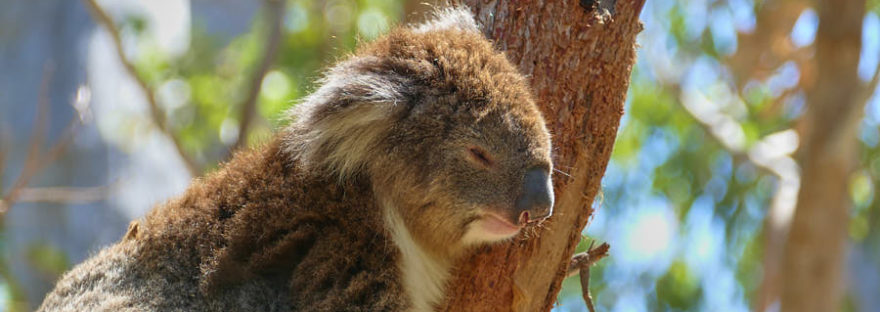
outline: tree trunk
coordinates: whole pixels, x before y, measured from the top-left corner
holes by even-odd
[[[591,1],[510,1],[462,0],[475,11],[479,22],[487,28],[487,34],[529,78],[553,138],[554,167],[565,173],[553,175],[557,202],[552,216],[540,227],[526,232],[513,242],[489,247],[463,262],[448,289],[443,309],[449,311],[548,311],[554,303],[575,247],[593,211],[591,207],[610,157],[622,114],[631,71],[636,58],[635,39],[642,27],[638,17],[645,0],[622,0],[600,6],[610,8],[612,13],[603,17],[600,9],[588,9],[581,5]]]
[[[856,75],[861,45],[862,22],[865,12],[865,0],[827,0],[816,3],[820,21],[816,37],[816,80],[807,91],[807,111],[803,118],[802,144],[799,154],[802,171],[802,182],[797,201],[797,205],[785,249],[782,268],[783,276],[782,311],[839,311],[843,285],[842,281],[848,213],[851,203],[847,189],[850,174],[857,164],[858,150],[856,135],[863,104],[858,97],[864,87]]]

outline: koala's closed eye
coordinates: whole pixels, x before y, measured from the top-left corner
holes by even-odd
[[[490,154],[483,149],[478,146],[472,146],[467,147],[468,150],[469,158],[473,161],[487,168],[491,167],[494,162]]]

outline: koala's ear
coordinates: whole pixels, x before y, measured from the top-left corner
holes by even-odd
[[[483,30],[475,20],[474,16],[469,8],[465,6],[455,6],[457,7],[438,8],[433,13],[433,17],[423,23],[413,27],[413,31],[418,32],[427,32],[439,30],[454,29],[465,31],[471,31],[479,33]]]
[[[411,80],[393,71],[385,69],[380,58],[369,56],[352,58],[333,67],[321,81],[321,86],[292,109],[289,116],[294,120],[288,128],[285,145],[288,152],[310,171],[327,171],[337,175],[341,179],[361,171],[371,158],[381,154],[377,149],[381,141],[395,121],[397,113],[405,109],[408,104],[406,94]]]

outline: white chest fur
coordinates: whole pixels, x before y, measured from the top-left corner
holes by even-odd
[[[449,276],[450,265],[444,261],[435,258],[425,252],[423,248],[416,243],[397,211],[391,206],[387,204],[383,207],[385,225],[390,232],[394,242],[401,252],[401,260],[398,264],[402,277],[402,285],[411,302],[411,311],[417,312],[426,311],[432,311],[433,306],[443,297],[445,283]]]

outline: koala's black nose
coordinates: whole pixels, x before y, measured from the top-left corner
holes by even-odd
[[[515,203],[516,214],[520,223],[543,219],[551,215],[554,202],[554,197],[551,183],[549,173],[546,169],[538,168],[528,169],[525,175],[521,192]]]

